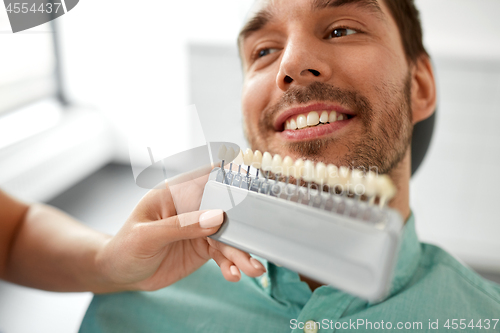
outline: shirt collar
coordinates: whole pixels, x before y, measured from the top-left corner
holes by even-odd
[[[416,234],[414,216],[412,211],[410,216],[406,222],[404,227],[396,264],[392,283],[388,297],[389,297],[399,292],[403,287],[407,285],[410,280],[413,276],[419,265],[421,258],[421,245]]]

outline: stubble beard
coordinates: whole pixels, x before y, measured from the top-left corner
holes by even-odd
[[[377,88],[379,95],[384,102],[380,110],[375,110],[369,100],[358,92],[338,88],[322,82],[315,82],[306,87],[293,87],[286,91],[278,103],[263,111],[254,135],[245,131],[246,137],[253,149],[259,149],[276,153],[290,152],[303,158],[337,164],[337,165],[366,170],[374,170],[382,174],[388,173],[392,170],[401,162],[410,146],[413,131],[411,107],[411,77],[409,72],[401,86],[385,84]],[[272,121],[277,113],[293,105],[305,104],[313,101],[326,102],[335,102],[355,112],[356,116],[362,125],[361,134],[355,137],[331,138],[314,139],[300,142],[287,142],[278,145],[272,141],[275,133]],[[337,157],[335,161],[324,160],[337,148],[343,148],[347,153]]]

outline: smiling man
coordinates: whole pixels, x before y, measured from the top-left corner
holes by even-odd
[[[409,217],[408,186],[410,174],[410,144],[413,124],[430,116],[434,110],[436,99],[435,85],[430,61],[422,45],[421,32],[414,8],[406,1],[343,0],[339,1],[316,0],[312,1],[261,1],[256,5],[254,14],[240,33],[239,43],[244,69],[243,107],[246,137],[253,147],[266,151],[354,167],[377,167],[380,173],[389,173],[398,187],[398,199],[391,205],[400,210],[404,217]],[[401,38],[408,35],[411,41]],[[319,122],[322,116],[325,122]]]
[[[263,261],[268,271],[260,278],[242,277],[239,283],[230,283],[222,278],[217,266],[212,262],[170,287],[151,293],[134,292],[123,294],[95,296],[82,325],[82,332],[327,332],[357,330],[362,331],[404,329],[411,331],[444,331],[482,326],[490,330],[499,329],[500,287],[486,281],[462,265],[440,248],[419,242],[414,229],[414,219],[409,206],[409,186],[411,158],[410,146],[414,124],[431,116],[436,106],[436,89],[430,60],[422,44],[422,34],[417,12],[412,0],[258,0],[238,38],[244,74],[242,101],[245,134],[253,149],[352,167],[377,167],[380,173],[388,173],[398,188],[398,194],[389,205],[399,211],[406,221],[402,244],[390,293],[387,298],[377,303],[371,303],[327,286],[322,286],[285,268]]]

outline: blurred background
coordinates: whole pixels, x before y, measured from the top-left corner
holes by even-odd
[[[147,152],[129,154],[129,146],[164,146],[157,159],[205,140],[186,110],[188,105],[195,104],[208,141],[230,141],[248,147],[241,132],[240,92],[242,81],[235,40],[252,0],[182,1],[153,1],[147,2],[86,0],[56,21],[16,34],[11,34],[4,6],[0,10],[0,188],[26,201],[42,201],[58,207],[98,230],[115,234],[146,190],[135,186],[131,160],[137,173],[150,162]],[[415,215],[418,234],[423,241],[440,245],[486,278],[500,282],[500,218],[494,208],[499,200],[500,176],[495,170],[500,161],[500,132],[495,128],[500,119],[500,22],[496,17],[500,9],[498,0],[415,0],[421,12],[426,46],[434,61],[439,97],[435,133],[427,156],[411,183],[411,206]],[[0,333],[37,332],[76,332],[91,297],[91,293],[61,294],[39,291],[0,282]]]

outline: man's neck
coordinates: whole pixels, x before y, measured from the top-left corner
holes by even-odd
[[[309,286],[311,290],[312,291],[314,292],[317,288],[323,285],[324,284],[322,284],[302,275],[299,275],[301,280],[301,281],[306,282]]]
[[[389,204],[389,207],[398,211],[401,215],[404,222],[408,219],[410,215],[409,196],[409,185],[411,174],[411,152],[409,148],[403,159],[389,174],[389,175],[397,189],[397,193],[396,194]]]

